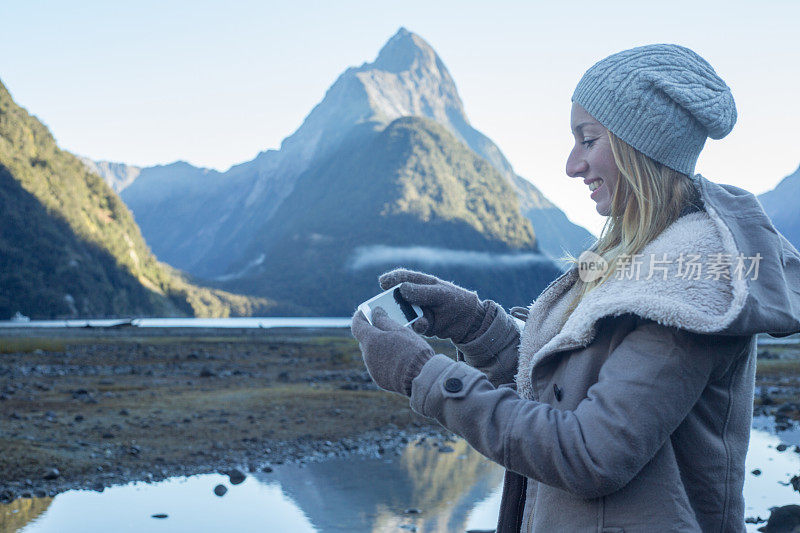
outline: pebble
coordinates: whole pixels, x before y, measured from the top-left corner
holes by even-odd
[[[760,469],[755,469],[751,471],[751,475],[752,474],[755,476],[760,476],[762,472]]]
[[[232,485],[236,485],[241,484],[246,478],[245,474],[238,469],[233,469],[226,472]]]
[[[215,486],[213,490],[214,494],[220,497],[224,496],[227,493],[228,489],[224,485],[220,484],[219,484]]]
[[[160,519],[164,519],[168,518],[168,515],[163,513],[157,513],[159,514],[154,514],[150,516],[153,518]]]
[[[796,527],[800,526],[800,505],[788,505],[784,506],[771,508],[771,514],[766,525],[758,530],[767,533],[779,533],[795,531]]]
[[[43,476],[43,479],[48,480],[53,480],[57,479],[60,475],[60,473],[58,469],[54,467],[55,468],[48,469]]]
[[[777,451],[782,452],[786,450],[788,446],[785,444],[782,443],[778,445],[777,444],[776,449]]]

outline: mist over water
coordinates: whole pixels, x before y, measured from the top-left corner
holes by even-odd
[[[496,253],[465,250],[457,250],[420,246],[402,247],[379,245],[357,247],[354,252],[349,265],[352,270],[357,270],[369,267],[384,265],[405,264],[415,264],[423,267],[444,266],[455,266],[480,268],[517,267],[535,264],[547,264],[552,261],[543,255],[529,252],[516,254],[510,253]]]

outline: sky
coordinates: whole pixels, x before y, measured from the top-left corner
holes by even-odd
[[[579,78],[593,63],[615,52],[643,44],[669,42],[691,47],[708,61],[731,88],[738,107],[738,122],[732,133],[722,140],[708,140],[696,170],[712,181],[737,185],[758,194],[771,189],[800,165],[798,90],[800,86],[800,3],[793,0],[629,2],[441,1],[215,1],[193,0],[83,1],[1,0],[0,77],[16,101],[48,126],[62,148],[90,158],[146,166],[184,160],[196,165],[225,170],[279,144],[295,130],[345,68],[373,61],[383,44],[402,26],[424,38],[437,52],[454,79],[471,124],[494,140],[518,173],[533,183],[574,222],[598,234],[605,219],[597,214],[585,184],[565,175],[565,162],[572,144],[569,122],[570,97]]]

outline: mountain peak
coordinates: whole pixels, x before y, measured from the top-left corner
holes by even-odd
[[[409,70],[413,67],[415,62],[430,64],[443,69],[443,65],[434,50],[426,41],[416,34],[409,31],[404,27],[400,27],[398,31],[390,38],[380,51],[376,60],[370,66],[387,72],[398,73]]]

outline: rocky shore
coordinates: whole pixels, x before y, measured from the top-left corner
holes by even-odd
[[[409,410],[407,399],[376,389],[364,368],[357,345],[346,330],[257,330],[143,331],[132,328],[109,337],[101,332],[36,332],[36,337],[0,337],[0,489],[0,502],[10,502],[17,498],[50,496],[74,488],[97,490],[135,480],[154,481],[173,476],[215,472],[256,471],[287,462],[315,461],[336,455],[390,453],[421,436],[445,441],[445,431]],[[435,348],[441,352],[453,351],[449,344],[439,343]]]
[[[170,330],[123,328],[115,330],[55,330],[17,333],[0,337],[0,484],[0,504],[52,496],[69,489],[103,490],[112,485],[213,472],[229,474],[232,483],[247,472],[270,472],[274,465],[309,462],[357,454],[376,456],[396,454],[409,443],[423,439],[445,450],[453,437],[436,424],[411,412],[407,399],[377,389],[365,371],[357,345],[346,329],[308,330]],[[778,430],[792,427],[800,418],[800,343],[766,344],[760,345],[754,414],[773,417]],[[451,344],[434,341],[435,350],[453,354]],[[765,523],[766,517],[748,517],[749,523]],[[779,509],[781,521],[791,509]]]

